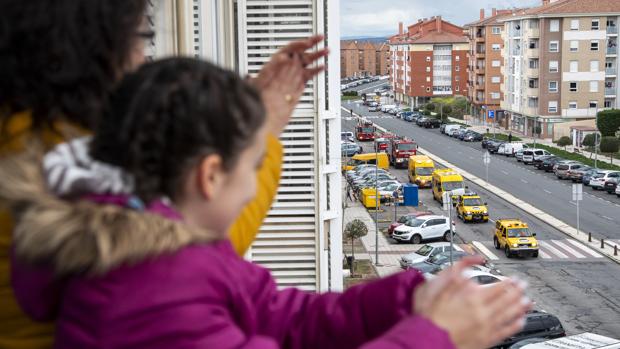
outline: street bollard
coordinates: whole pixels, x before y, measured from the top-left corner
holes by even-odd
[[[618,246],[616,245],[614,245],[614,256],[618,256]]]
[[[592,234],[590,231],[588,234],[588,242],[592,242]]]
[[[604,240],[605,239],[601,238],[601,247],[599,248],[604,249]]]

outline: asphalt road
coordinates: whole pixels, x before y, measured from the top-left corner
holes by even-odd
[[[537,232],[539,240],[550,243],[557,243],[581,254],[581,258],[577,258],[556,245],[555,255],[551,254],[552,258],[508,259],[492,247],[493,222],[482,224],[465,224],[455,219],[458,237],[454,240],[464,246],[472,246],[480,253],[489,258],[489,251],[495,259],[491,262],[506,275],[516,275],[530,282],[528,294],[536,303],[536,307],[558,316],[569,334],[575,334],[588,331],[617,338],[620,333],[620,288],[617,281],[620,277],[620,267],[602,256],[594,257],[595,251],[588,254],[571,245],[563,233],[532,216],[519,210],[509,203],[466,180],[467,185],[479,194],[488,203],[491,219],[502,217],[518,217],[527,222],[532,230]],[[437,214],[445,214],[438,203],[433,200],[429,189],[420,190],[420,199],[423,206]],[[437,155],[461,167],[461,164],[442,153],[434,152],[429,146],[429,142],[418,139],[420,145]],[[342,130],[353,131],[355,120],[347,120],[348,114],[343,112]],[[400,182],[408,182],[406,169],[390,169]],[[372,119],[384,127],[390,122],[400,121],[381,115],[382,119]],[[408,123],[403,124],[395,123],[402,130],[412,129],[426,131]],[[392,208],[387,208],[380,218],[390,219],[393,215]],[[450,141],[449,137],[441,136],[438,132],[432,131],[426,137],[446,138],[445,141]],[[451,152],[458,153],[457,146],[471,148],[456,140]],[[371,151],[372,143],[361,143],[367,152]],[[420,246],[410,245],[413,252]],[[476,166],[484,168],[480,159]],[[387,223],[381,223],[380,229],[386,227]],[[464,170],[476,173],[463,165]],[[565,206],[568,199],[560,204]],[[497,161],[494,156],[492,164]]]
[[[572,197],[571,181],[559,181],[551,175],[537,170],[532,166],[527,166],[517,162],[514,158],[508,158],[501,156],[493,156],[489,168],[489,176],[488,181],[492,184],[533,205],[570,225],[577,227],[576,205],[571,201]],[[423,148],[460,168],[481,178],[485,178],[485,167],[482,162],[483,150],[479,142],[473,143],[466,143],[441,134],[438,129],[425,129],[418,126],[393,117],[381,117],[371,120],[381,126],[400,135],[410,137],[417,141]],[[584,187],[583,201],[580,202],[580,230],[592,233],[595,238],[603,237],[609,239],[620,240],[620,199],[614,195],[610,195],[603,192],[595,192],[590,188]],[[349,104],[343,103],[344,108],[350,108],[361,115],[374,115],[360,104]]]
[[[380,80],[372,82],[365,84],[364,84],[351,88],[342,91],[356,91],[360,93],[358,94],[367,93],[371,93],[377,88],[381,86],[385,86],[390,84],[388,80]]]

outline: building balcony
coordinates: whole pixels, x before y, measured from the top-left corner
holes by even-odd
[[[605,96],[616,96],[616,94],[617,92],[615,87],[611,87],[613,88],[605,88]]]
[[[608,26],[606,30],[607,34],[617,35],[618,33],[618,27],[616,26]]]
[[[606,52],[607,55],[616,55],[617,53],[617,47],[607,47]]]
[[[475,68],[475,70],[476,74],[480,74],[484,75],[485,73],[485,66],[479,66]]]
[[[475,53],[475,57],[478,59],[484,59],[486,55],[487,54],[483,51],[484,52],[477,52]]]
[[[526,52],[527,52],[527,56],[531,58],[539,58],[540,53],[540,49],[538,48],[528,48]]]
[[[483,84],[479,83],[478,83],[475,85],[475,89],[478,90],[484,90],[485,88],[484,84],[482,83]]]
[[[540,36],[540,29],[538,28],[531,28],[527,30],[529,37],[534,38],[539,38]]]
[[[476,35],[475,40],[476,43],[483,43],[485,42],[485,38],[484,35]]]
[[[614,69],[613,67],[611,68],[606,68],[605,71],[606,75],[609,76],[615,76],[617,75],[617,71],[615,67]]]

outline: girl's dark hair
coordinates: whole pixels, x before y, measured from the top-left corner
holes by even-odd
[[[51,126],[53,121],[62,118],[87,128],[93,128],[98,118],[103,101],[119,77],[123,68],[127,66],[134,43],[138,40],[139,25],[145,17],[146,0],[1,0],[0,5],[1,18],[0,25],[0,124],[14,113],[26,110],[32,111],[33,127]]]
[[[127,76],[111,96],[109,106],[105,108],[102,120],[91,146],[91,154],[96,159],[120,167],[133,176],[136,184],[135,193],[146,202],[164,196],[178,198],[183,178],[189,169],[205,156],[218,153],[222,158],[225,169],[233,168],[240,153],[254,141],[255,135],[265,121],[265,111],[258,92],[234,73],[224,70],[204,61],[188,58],[172,58],[146,64],[136,72]]]

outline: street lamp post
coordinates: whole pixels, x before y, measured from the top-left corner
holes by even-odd
[[[377,266],[379,265],[378,252],[379,239],[378,218],[379,203],[378,180],[378,167],[379,163],[378,158],[379,148],[378,143],[376,139],[376,134],[375,136],[375,265]]]
[[[594,161],[595,169],[598,169],[597,165],[598,151],[599,146],[598,145],[598,113],[597,111],[595,122],[595,128],[596,126],[595,134],[595,146],[594,144],[595,150],[595,157]]]

